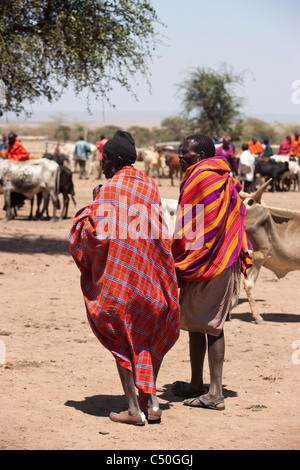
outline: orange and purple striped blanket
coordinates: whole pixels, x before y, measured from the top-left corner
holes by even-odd
[[[188,168],[181,183],[180,190],[179,207],[174,235],[172,241],[172,250],[179,284],[180,288],[187,282],[199,282],[208,280],[218,275],[225,269],[231,266],[241,257],[242,268],[243,274],[252,264],[249,252],[252,247],[246,236],[244,225],[246,210],[238,194],[242,188],[239,182],[230,176],[230,169],[225,159],[221,157],[215,157],[206,159]]]

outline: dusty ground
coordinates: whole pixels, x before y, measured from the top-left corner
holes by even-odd
[[[126,405],[114,360],[93,335],[87,322],[79,282],[79,272],[68,252],[68,234],[75,211],[90,201],[92,189],[96,184],[93,177],[87,181],[78,181],[78,175],[74,175],[77,207],[70,205],[70,219],[53,223],[46,221],[26,221],[29,204],[21,210],[17,219],[6,223],[3,219],[3,196],[0,197],[0,284],[1,288],[0,347],[0,379],[1,401],[0,426],[0,449],[53,449],[164,450],[237,449],[300,449],[299,409],[300,373],[300,335],[300,272],[291,273],[279,282],[271,272],[262,270],[256,290],[256,297],[266,325],[260,327],[251,321],[248,303],[242,286],[240,303],[232,313],[232,320],[225,325],[226,345],[226,359],[224,367],[224,394],[226,398],[226,411],[220,412],[185,407],[179,398],[172,395],[170,385],[176,380],[189,380],[190,374],[187,333],[182,332],[180,339],[164,360],[158,383],[158,394],[163,412],[162,424],[139,428],[113,423],[108,417],[110,411],[121,411]],[[265,201],[273,205],[300,210],[300,192],[266,194]],[[169,180],[162,180],[161,197],[178,197],[178,187],[171,188]],[[207,363],[205,380],[209,380]]]

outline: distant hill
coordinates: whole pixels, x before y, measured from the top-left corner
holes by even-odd
[[[43,121],[50,121],[55,117],[62,115],[65,121],[72,123],[84,122],[88,127],[114,125],[124,128],[128,128],[133,126],[137,126],[151,128],[160,126],[161,121],[167,117],[179,115],[179,111],[138,111],[108,111],[104,113],[100,111],[90,116],[85,110],[67,112],[64,110],[58,111],[56,110],[51,112],[43,110],[39,110],[34,113],[31,118],[26,119],[23,117],[18,118],[13,115],[3,116],[0,119],[0,124],[10,123],[14,124],[39,125]],[[258,113],[245,116],[247,117],[256,118],[271,124],[278,122],[283,124],[292,123],[300,123],[300,113],[296,114],[284,114]]]

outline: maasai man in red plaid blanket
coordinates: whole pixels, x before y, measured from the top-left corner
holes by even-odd
[[[178,381],[173,384],[173,393],[186,398],[185,405],[221,410],[225,409],[224,399],[222,391],[222,375],[225,347],[223,327],[227,316],[238,301],[241,272],[245,273],[252,264],[249,254],[252,247],[246,236],[244,225],[246,210],[238,194],[242,187],[230,174],[231,170],[225,157],[215,155],[215,147],[211,138],[202,134],[195,134],[185,139],[179,159],[181,167],[185,173],[180,188],[179,207],[183,210],[178,213],[172,245],[172,249],[180,291],[181,317],[181,328],[189,331],[190,347],[190,356],[192,375],[190,383]],[[207,345],[210,376],[210,386],[208,391],[203,386],[203,366]],[[198,223],[192,238],[192,226]],[[182,230],[182,226],[185,230],[182,236],[177,236]]]
[[[110,181],[98,188],[97,194],[92,203],[77,213],[70,234],[70,251],[81,272],[81,285],[89,321],[92,329],[99,340],[115,357],[121,381],[128,404],[128,410],[120,413],[110,413],[110,417],[113,421],[136,425],[144,425],[146,416],[149,423],[160,422],[161,414],[155,388],[156,379],[163,357],[175,343],[179,336],[179,311],[177,281],[168,234],[168,230],[162,215],[161,202],[158,190],[153,180],[132,166],[136,159],[136,151],[133,138],[128,132],[118,131],[104,146],[102,164],[104,176]],[[139,400],[136,393],[136,386],[139,392]]]

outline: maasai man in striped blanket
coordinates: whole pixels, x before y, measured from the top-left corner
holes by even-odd
[[[238,302],[241,271],[245,273],[252,264],[249,253],[252,249],[244,231],[245,208],[238,194],[242,187],[230,174],[230,169],[224,157],[215,156],[215,147],[211,138],[202,134],[196,134],[186,138],[183,145],[182,153],[179,157],[181,166],[185,173],[180,187],[179,208],[172,245],[172,250],[180,289],[181,319],[181,328],[189,331],[190,345],[190,355],[192,375],[190,383],[178,381],[173,384],[173,394],[187,398],[183,403],[192,406],[203,407],[219,410],[225,410],[224,398],[222,391],[222,375],[225,346],[223,327],[228,313]],[[210,387],[208,391],[203,387],[203,365],[206,348],[206,340],[208,344],[208,356],[210,371]]]
[[[109,413],[112,421],[144,426],[146,414],[149,423],[160,422],[161,414],[155,388],[157,374],[164,356],[175,343],[179,336],[180,326],[177,282],[167,226],[162,216],[161,201],[157,187],[153,180],[132,166],[136,159],[136,151],[133,138],[128,132],[117,131],[114,137],[104,144],[102,164],[104,176],[110,181],[98,188],[97,195],[92,203],[77,213],[70,234],[70,251],[81,272],[81,286],[84,298],[89,322],[94,333],[99,340],[115,357],[121,381],[128,404],[128,410],[120,413]],[[139,400],[136,393],[136,386],[139,392]]]

